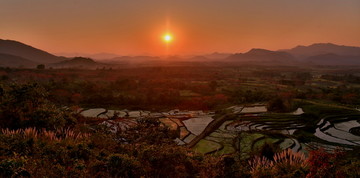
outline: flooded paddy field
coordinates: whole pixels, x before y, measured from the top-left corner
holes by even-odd
[[[219,115],[214,112],[173,110],[166,112],[134,111],[124,110],[109,110],[101,108],[89,109],[84,109],[79,112],[86,117],[96,117],[104,120],[100,123],[106,126],[114,133],[125,130],[135,125],[139,119],[146,118],[151,118],[158,119],[161,125],[178,134],[178,137],[174,141],[179,145],[187,146],[200,153],[221,155],[232,154],[237,152],[244,157],[255,151],[261,149],[262,145],[269,144],[275,145],[282,149],[291,149],[296,152],[302,152],[307,154],[310,149],[323,148],[327,150],[333,150],[337,148],[347,149],[351,149],[355,146],[360,146],[360,135],[358,134],[360,126],[360,114],[328,116],[310,122],[317,121],[315,125],[309,125],[309,119],[305,111],[301,108],[297,108],[294,112],[286,113],[272,113],[267,111],[266,106],[262,105],[254,105],[252,106],[233,106],[226,109],[227,113],[223,115]]]

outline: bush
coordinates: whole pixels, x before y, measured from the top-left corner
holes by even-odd
[[[344,153],[339,151],[340,150],[336,150],[332,153],[328,153],[323,149],[317,149],[319,150],[314,150],[310,152],[310,156],[308,160],[308,162],[310,166],[310,171],[308,177],[339,177],[337,176],[345,177],[344,173],[341,171],[340,166],[343,159]]]
[[[76,121],[76,114],[70,112],[72,111],[62,108],[60,109],[48,100],[48,94],[45,89],[41,87],[36,84],[25,84],[23,85],[12,85],[8,87],[1,88],[2,94],[0,97],[0,126],[3,128],[9,128],[14,129],[31,127],[42,128],[53,130],[66,126],[70,127],[75,125]]]
[[[275,112],[287,112],[291,111],[292,107],[292,104],[290,99],[284,99],[280,97],[273,98],[275,99],[270,100],[267,106],[268,111]]]
[[[27,161],[25,157],[22,156],[20,157],[17,155],[16,154],[14,158],[7,159],[3,159],[0,163],[0,176],[3,177],[30,177],[30,173],[24,168],[24,166],[26,162]]]
[[[107,165],[108,165],[110,176],[115,177],[122,177],[126,178],[131,177],[139,177],[145,173],[142,171],[140,162],[135,159],[137,158],[124,154],[113,154],[109,156]]]
[[[41,70],[45,69],[45,65],[43,64],[39,64],[39,66],[38,64],[36,68],[40,70]]]

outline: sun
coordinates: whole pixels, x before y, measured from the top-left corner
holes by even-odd
[[[172,41],[173,39],[172,35],[170,34],[166,34],[163,36],[163,40],[168,43]]]

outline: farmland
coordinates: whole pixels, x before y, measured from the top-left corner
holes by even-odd
[[[360,144],[359,130],[360,126],[359,98],[360,86],[355,79],[360,73],[360,69],[342,67],[286,67],[209,65],[201,67],[175,66],[127,68],[112,70],[108,69],[88,70],[46,69],[0,69],[2,94],[2,128],[9,128],[2,131],[5,140],[6,135],[16,134],[18,129],[39,128],[39,140],[43,139],[41,130],[57,130],[51,138],[60,142],[69,138],[62,136],[60,128],[70,129],[74,132],[95,135],[88,138],[91,143],[96,145],[89,154],[95,159],[94,154],[100,154],[103,144],[111,145],[114,150],[119,147],[123,150],[121,154],[132,155],[135,161],[139,161],[137,149],[144,151],[161,149],[171,156],[172,149],[181,149],[188,150],[178,154],[184,154],[188,151],[207,159],[215,159],[230,158],[235,160],[237,166],[258,156],[278,153],[289,149],[296,153],[300,153],[308,157],[319,148],[330,153],[340,149],[350,156],[355,156]],[[4,116],[15,118],[18,120],[6,120]],[[79,136],[86,143],[87,136]],[[108,152],[106,156],[119,157]],[[90,163],[86,162],[86,166],[94,168]],[[151,172],[158,168],[152,167]],[[193,162],[193,166],[200,166]]]

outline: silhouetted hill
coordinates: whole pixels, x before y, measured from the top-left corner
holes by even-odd
[[[285,52],[277,51],[273,51],[262,49],[252,49],[246,53],[240,53],[234,54],[225,59],[225,60],[240,62],[252,63],[259,64],[273,65],[280,64],[291,64],[297,61],[295,59],[292,55]]]
[[[21,57],[8,54],[4,54],[0,53],[0,66],[3,67],[19,67],[32,68],[36,66],[38,64],[34,62],[27,59]]]
[[[347,46],[339,45],[328,43],[318,43],[308,46],[298,46],[294,48],[286,50],[282,50],[289,53],[297,57],[304,59],[311,56],[315,56],[324,54],[328,54],[330,53],[345,56],[360,56],[360,47]]]
[[[211,59],[224,59],[230,56],[231,55],[233,54],[227,53],[223,53],[213,52],[215,53],[205,55],[206,58]]]
[[[109,65],[95,62],[95,61],[89,58],[80,57],[76,57],[72,59],[59,62],[60,63],[49,64],[49,66],[56,68],[82,68],[91,69],[105,67],[109,67]]]
[[[0,53],[14,55],[12,56],[17,56],[33,61],[33,62],[46,64],[59,62],[63,60],[66,60],[67,58],[55,56],[49,53],[39,49],[33,47],[16,41],[10,40],[1,40],[0,38]]]
[[[313,56],[306,58],[305,60],[308,64],[323,65],[360,65],[360,56],[342,56],[337,54],[329,53],[330,54],[325,54]]]
[[[146,62],[151,62],[160,60],[160,58],[159,57],[149,56],[120,56],[122,57],[111,58],[113,59],[103,60],[103,61],[107,63],[118,64],[136,64]]]
[[[294,48],[285,50],[273,51],[262,49],[253,49],[245,53],[228,54],[226,53],[216,53],[200,56],[195,56],[184,58],[177,56],[160,57],[152,56],[123,56],[99,61],[95,61],[90,58],[76,57],[72,59],[56,56],[44,51],[16,41],[0,39],[0,66],[7,67],[17,67],[32,68],[39,64],[46,64],[47,67],[60,68],[88,68],[92,69],[99,68],[113,68],[137,66],[141,66],[172,65],[171,62],[177,65],[184,64],[188,65],[189,62],[199,63],[210,62],[216,61],[220,62],[237,63],[243,63],[259,65],[298,65],[302,64],[325,65],[360,65],[360,47],[345,46],[328,43],[318,43],[307,46],[298,46]],[[114,54],[110,54],[104,53],[102,54],[96,55],[98,58],[111,57],[117,56]],[[101,62],[109,63],[108,65]]]
[[[205,61],[203,62],[209,61],[209,58],[208,58],[204,56],[194,56],[186,60],[191,61],[196,61],[194,62],[199,61]]]
[[[59,56],[63,56],[69,58],[73,58],[79,56],[90,58],[96,60],[106,60],[118,57],[120,57],[121,56],[116,54],[110,53],[98,53],[94,54],[82,53],[56,53],[55,55]]]

